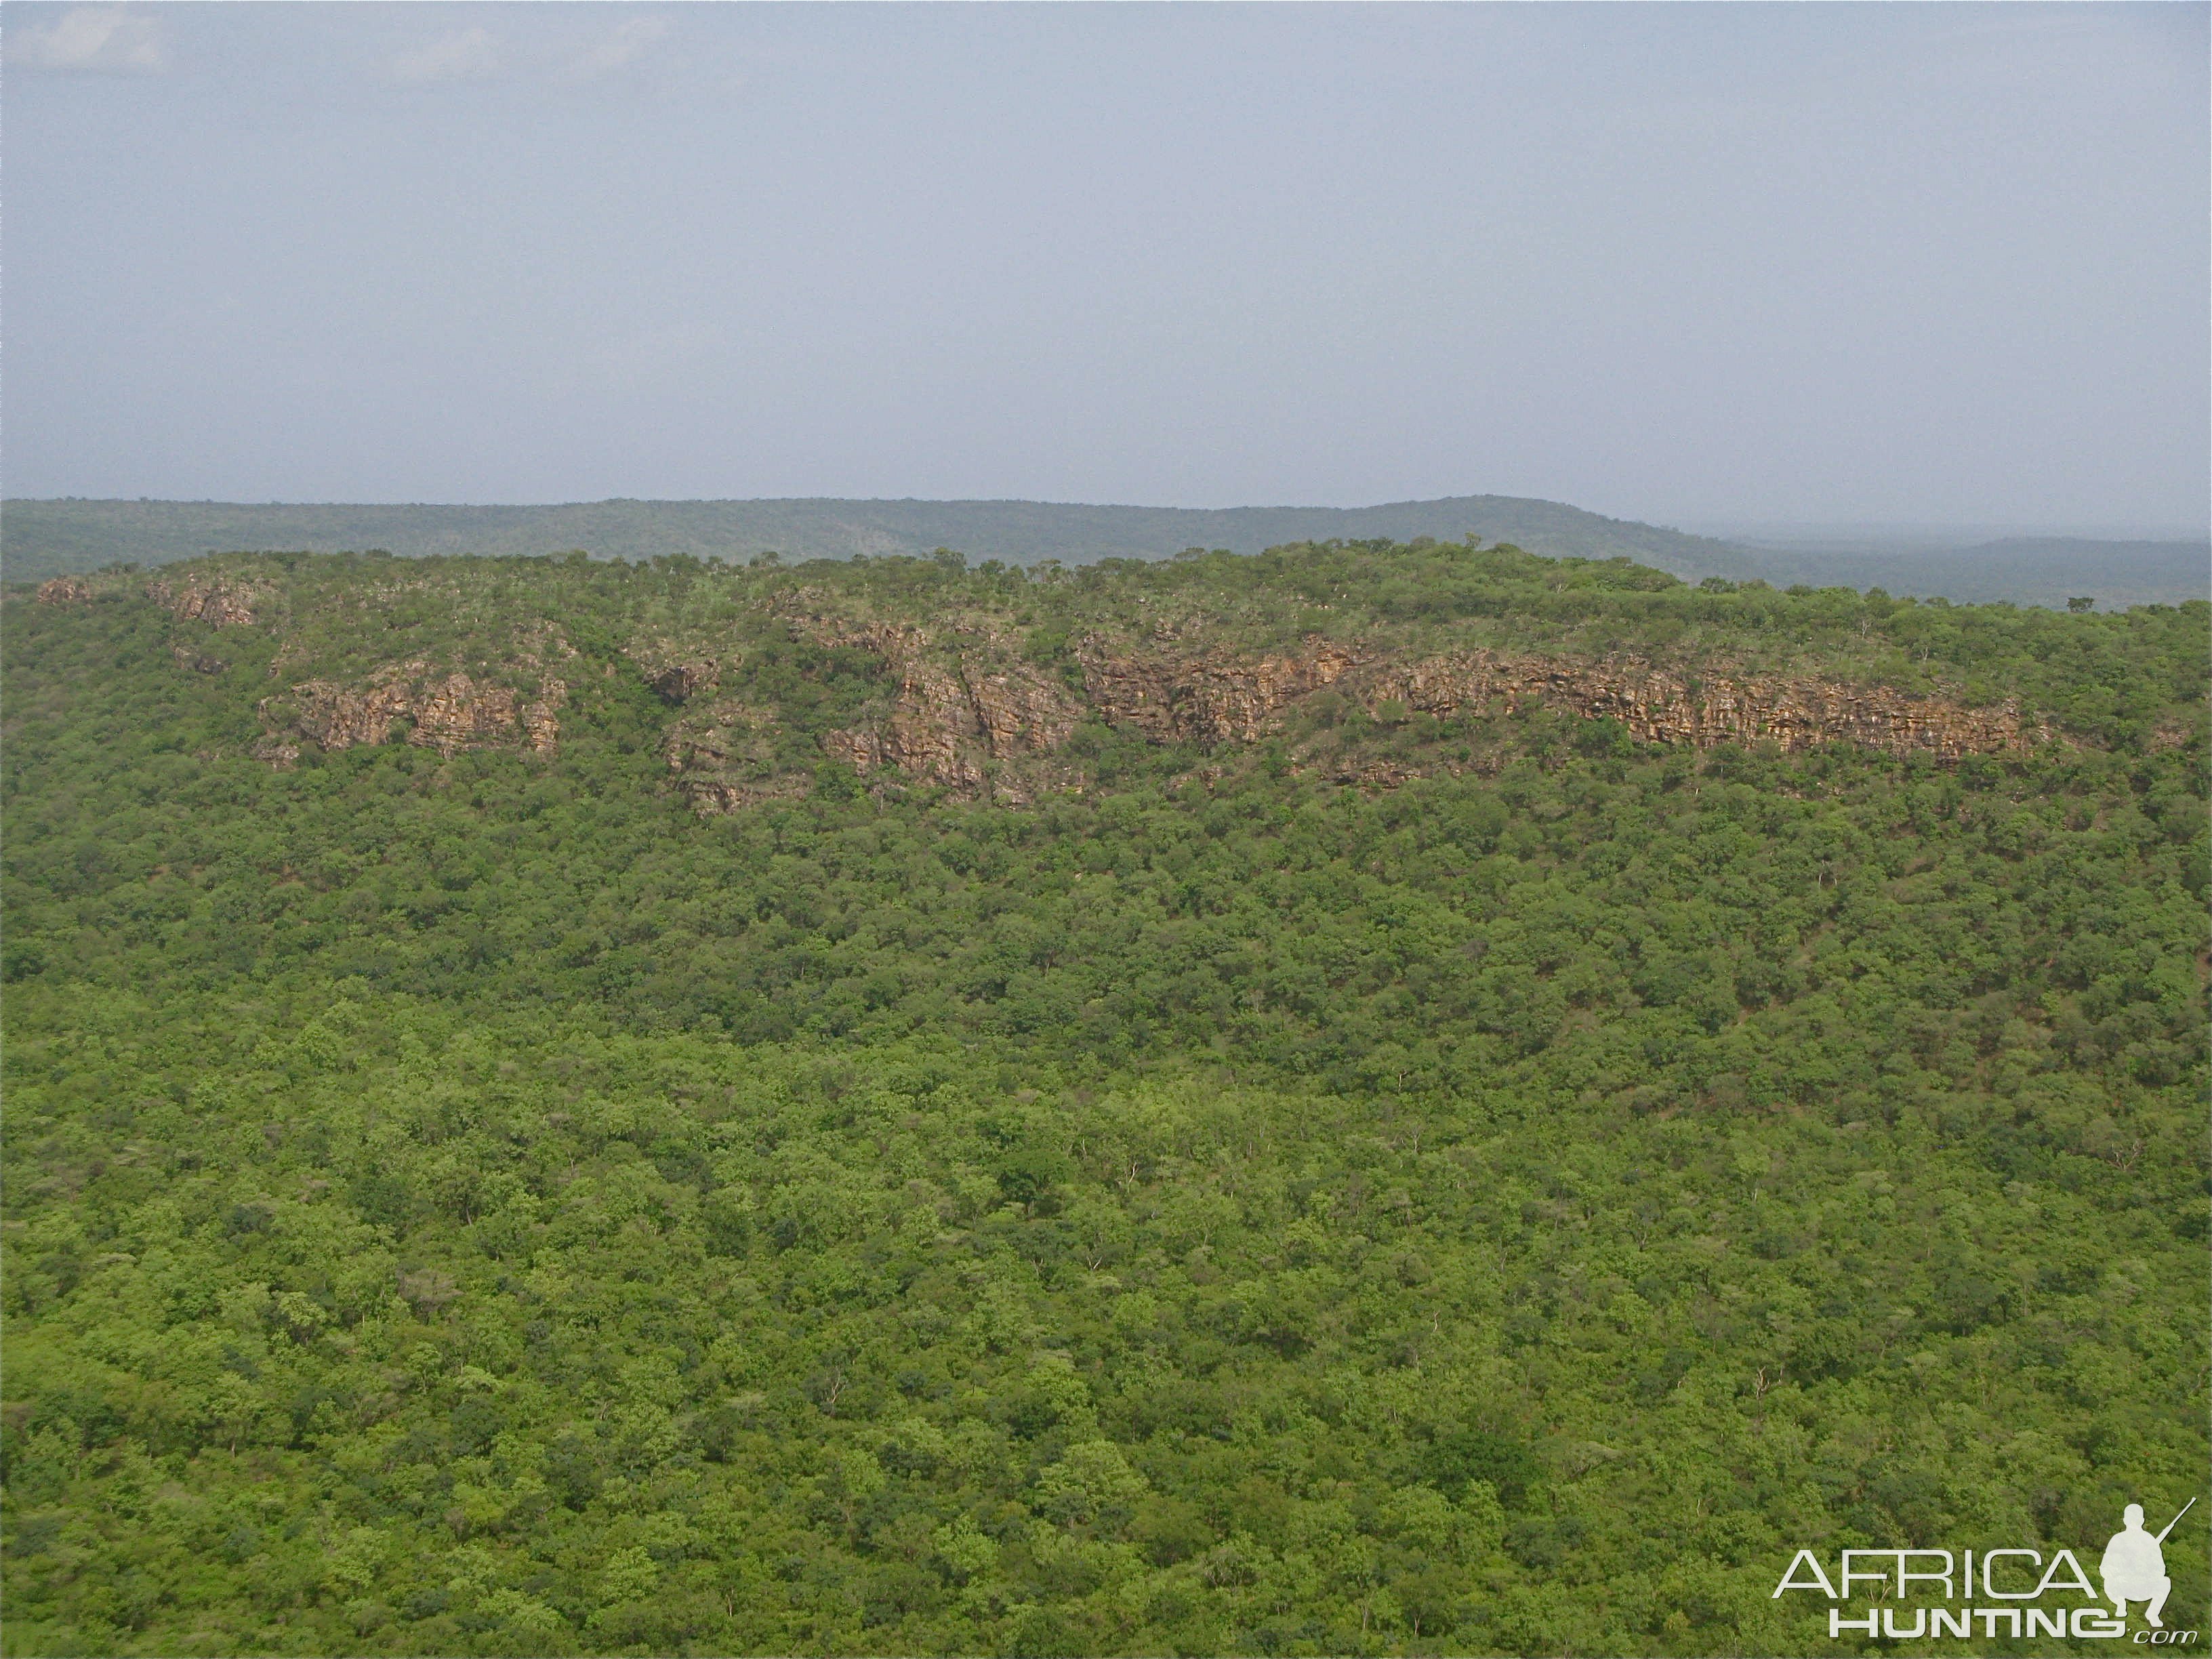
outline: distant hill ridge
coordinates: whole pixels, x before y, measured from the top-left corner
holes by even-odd
[[[1053,558],[1072,565],[1109,557],[1162,558],[1194,545],[1248,553],[1302,540],[1481,537],[1550,556],[1628,557],[1655,565],[1725,562],[1732,550],[1725,543],[1534,499],[1480,495],[1350,508],[1283,507],[1205,509],[1000,501],[787,499],[671,501],[627,500],[540,506],[333,505],[59,500],[12,501],[0,521],[0,563],[14,579],[82,571],[121,559],[149,565],[216,551],[386,550],[398,555],[537,555],[580,548],[599,556],[633,559],[676,553],[739,559],[771,549],[791,559],[920,553],[950,545],[975,558],[1030,564]]]
[[[1627,558],[1692,580],[1710,575],[1861,588],[2052,605],[2084,593],[2120,605],[2204,596],[2212,554],[2206,544],[2027,540],[1936,553],[1817,552],[1752,547],[1530,498],[1483,495],[1350,508],[1278,507],[1206,509],[1002,501],[857,500],[808,498],[489,506],[242,503],[69,499],[10,501],[0,514],[0,574],[17,580],[88,572],[119,562],[153,566],[216,551],[343,551],[380,548],[402,556],[534,556],[574,550],[635,561],[672,553],[741,560],[770,549],[793,559],[926,553],[941,546],[1012,564],[1165,557],[1192,545],[1246,553],[1298,541],[1480,538],[1551,557]]]
[[[2212,542],[2203,540],[2118,540],[2052,537],[2003,538],[1966,547],[1891,551],[1871,547],[1849,550],[1750,550],[1767,580],[1784,585],[1880,586],[1901,596],[1937,594],[1967,604],[2002,600],[2057,608],[2075,596],[2094,597],[2106,609],[2205,598],[2212,586]]]

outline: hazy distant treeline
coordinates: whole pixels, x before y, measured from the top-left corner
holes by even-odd
[[[1216,510],[997,501],[945,501],[815,499],[672,501],[623,500],[549,506],[301,505],[67,500],[21,501],[9,506],[0,541],[8,574],[20,578],[92,568],[120,559],[150,564],[219,550],[362,550],[374,547],[404,555],[538,554],[581,548],[599,556],[635,560],[673,553],[740,560],[769,549],[792,558],[928,552],[941,545],[1011,563],[1167,556],[1192,545],[1249,553],[1298,540],[1480,537],[1555,556],[1631,556],[1644,562],[1717,564],[1731,551],[1724,544],[1545,501],[1498,496],[1473,496],[1359,508],[1251,507]]]
[[[1019,501],[803,499],[676,501],[623,500],[545,506],[309,505],[64,499],[14,501],[0,517],[0,571],[17,580],[88,571],[119,562],[153,565],[219,550],[386,550],[402,555],[536,555],[582,549],[598,556],[635,561],[673,553],[742,561],[766,550],[798,558],[928,552],[940,546],[1012,563],[1164,557],[1193,545],[1249,553],[1297,541],[1480,538],[1553,557],[1629,558],[1687,577],[1763,578],[1782,586],[1796,582],[2056,606],[2075,596],[2094,597],[2107,605],[2178,601],[2206,594],[2212,549],[2200,542],[2008,541],[1956,550],[1883,553],[1756,549],[1530,498],[1475,495],[1346,509],[1322,507],[1176,508]]]

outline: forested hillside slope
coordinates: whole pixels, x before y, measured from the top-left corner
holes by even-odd
[[[6,1085],[4,1644],[27,1653],[1778,1653],[1876,1649],[1826,1632],[1826,1601],[1770,1594],[1799,1547],[2100,1548],[2128,1502],[2170,1516],[2206,1468],[2206,604],[2081,616],[1749,586],[1455,544],[1330,544],[1063,570],[906,557],[788,564],[240,555],[9,588],[4,624]],[[2172,1625],[2204,1621],[2202,1532],[2171,1542]],[[1998,1638],[1977,1651],[2096,1652],[2096,1640]]]

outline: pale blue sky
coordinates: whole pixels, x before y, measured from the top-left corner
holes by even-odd
[[[2208,485],[2208,9],[2203,5],[1293,6],[5,6],[3,484],[10,494],[473,501],[805,495],[1033,497],[1193,505],[1351,503],[1475,492],[1544,495],[1633,518],[2202,526]]]

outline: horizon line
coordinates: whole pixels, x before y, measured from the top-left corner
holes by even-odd
[[[616,506],[679,506],[1020,507],[1210,515],[1279,512],[1350,514],[1481,501],[1560,507],[1621,524],[1643,526],[1707,540],[1727,541],[1766,534],[1903,537],[1917,534],[1985,533],[1998,537],[2160,541],[2212,540],[2212,520],[2203,527],[2113,520],[2100,522],[1996,520],[1729,518],[1723,514],[1672,522],[1609,514],[1550,497],[1476,492],[1462,495],[1401,498],[1346,506],[1307,502],[1249,502],[1230,506],[1200,507],[1131,501],[1093,501],[1018,496],[820,495],[690,496],[617,495],[553,501],[297,500],[83,495],[0,495],[0,506],[77,505],[318,509],[337,508],[476,510],[539,510]]]

